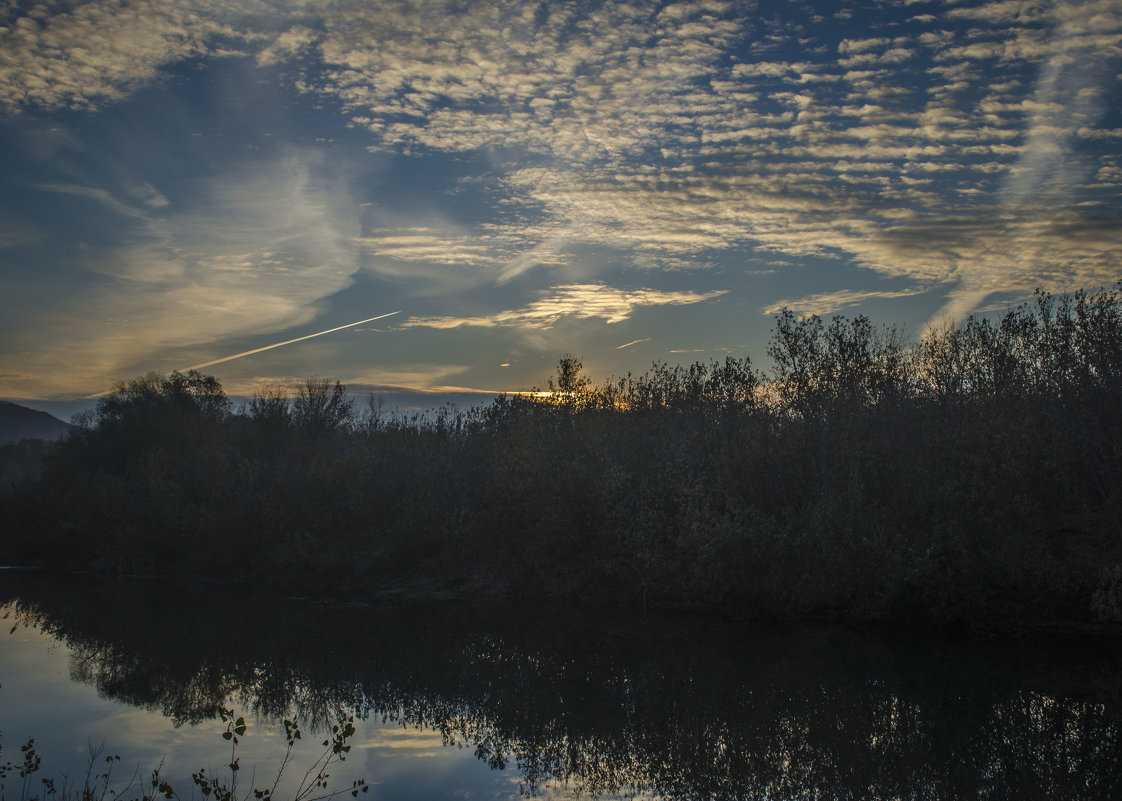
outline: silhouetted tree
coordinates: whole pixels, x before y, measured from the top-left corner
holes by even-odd
[[[252,419],[269,429],[286,429],[292,421],[292,402],[287,391],[282,387],[266,387],[256,391],[249,402],[248,413]]]
[[[910,347],[897,328],[874,326],[866,317],[821,319],[780,312],[768,349],[774,364],[766,378],[746,359],[672,366],[656,362],[646,373],[592,383],[578,358],[565,353],[546,385],[553,395],[501,397],[484,409],[373,414],[359,427],[342,383],[309,378],[291,401],[281,389],[263,389],[236,415],[216,378],[195,373],[148,376],[123,384],[102,399],[83,433],[61,444],[48,458],[43,478],[4,496],[0,551],[50,561],[98,562],[110,568],[200,570],[218,553],[225,570],[281,579],[316,571],[364,586],[370,574],[401,576],[432,585],[477,586],[560,597],[722,607],[759,615],[831,615],[965,624],[1113,620],[1122,604],[1122,484],[1122,302],[1117,288],[1054,298],[1045,293],[1006,314],[933,329]]]
[[[332,385],[325,379],[310,378],[299,387],[292,408],[292,418],[295,425],[311,435],[333,434],[343,432],[354,423],[354,411],[353,402],[346,396],[346,387],[337,381]]]

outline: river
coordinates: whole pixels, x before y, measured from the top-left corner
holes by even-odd
[[[1062,637],[954,641],[917,634],[859,632],[840,626],[760,626],[684,614],[651,616],[454,602],[392,605],[318,601],[306,588],[177,583],[156,579],[119,581],[2,570],[0,601],[4,617],[0,651],[0,762],[19,763],[29,737],[41,762],[29,792],[42,794],[41,778],[81,787],[93,752],[95,776],[113,768],[106,786],[131,799],[148,790],[154,767],[182,798],[200,797],[191,774],[231,781],[230,761],[238,760],[238,795],[272,786],[286,754],[285,718],[302,729],[276,791],[277,799],[296,796],[335,726],[355,725],[343,760],[328,767],[327,791],[367,787],[366,799],[410,799],[631,797],[677,799],[1122,799],[1122,649],[1116,640]],[[3,798],[19,799],[25,788],[14,769],[4,779]],[[241,717],[246,729],[228,740]]]

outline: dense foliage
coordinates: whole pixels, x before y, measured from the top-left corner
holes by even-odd
[[[192,373],[134,379],[102,399],[85,429],[51,454],[41,481],[6,497],[2,549],[16,558],[139,572],[179,572],[376,590],[408,583],[448,592],[475,590],[609,602],[718,608],[756,616],[835,616],[995,626],[1122,621],[1122,287],[1058,297],[1045,294],[995,320],[977,317],[909,344],[895,328],[877,328],[866,318],[822,320],[780,313],[769,348],[773,369],[764,375],[743,358],[677,368],[658,363],[646,374],[593,383],[567,355],[542,394],[500,397],[487,407],[408,416],[356,412],[342,385],[310,379],[293,398],[271,389],[236,412],[215,378]]]

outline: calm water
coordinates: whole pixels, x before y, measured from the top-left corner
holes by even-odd
[[[687,617],[651,620],[588,619],[553,610],[476,608],[461,604],[392,607],[326,606],[282,592],[142,581],[106,583],[3,570],[0,574],[0,602],[7,617],[0,635],[0,763],[20,759],[19,746],[34,736],[44,776],[84,778],[91,749],[117,755],[110,784],[121,790],[135,770],[144,783],[156,765],[186,799],[194,770],[222,773],[232,754],[216,712],[225,705],[247,718],[249,726],[237,749],[241,790],[271,785],[286,751],[282,718],[295,715],[304,732],[277,796],[291,795],[322,748],[325,728],[342,715],[355,715],[357,729],[347,761],[330,769],[329,790],[366,778],[372,798],[658,797],[676,799],[1122,799],[1122,652],[1116,644],[1040,639],[961,644],[859,635],[840,628],[777,629],[723,624]],[[9,775],[3,796],[19,798],[19,779]]]

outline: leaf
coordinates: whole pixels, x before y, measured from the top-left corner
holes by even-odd
[[[228,740],[229,740],[233,737],[233,733],[228,730],[222,733],[222,735],[223,739]]]

